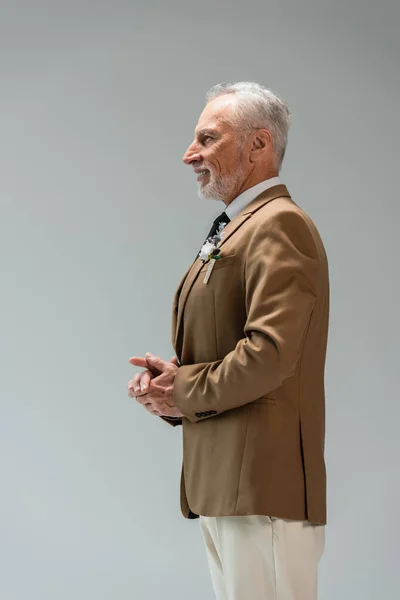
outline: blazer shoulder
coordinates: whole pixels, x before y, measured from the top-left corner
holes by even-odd
[[[280,197],[264,205],[252,215],[253,227],[256,230],[265,229],[266,232],[271,228],[276,231],[286,232],[293,238],[302,237],[318,247],[323,245],[321,237],[317,227],[311,216],[290,197]]]
[[[252,216],[262,220],[277,217],[281,215],[296,215],[300,218],[302,217],[306,219],[311,217],[290,197],[286,196],[282,196],[274,199],[273,200],[262,205]]]
[[[316,226],[309,215],[289,197],[279,197],[261,206],[258,210],[254,212],[248,224],[248,231],[250,235],[251,244],[263,245],[267,248],[274,242],[288,244],[309,256],[320,259],[325,257],[325,253],[322,241]]]
[[[313,223],[309,215],[294,202],[291,198],[285,197],[279,197],[265,204],[252,214],[251,223],[252,228],[258,230],[262,229],[267,230],[270,228],[277,230],[281,229],[286,230],[294,229],[294,233],[300,229],[311,229]]]

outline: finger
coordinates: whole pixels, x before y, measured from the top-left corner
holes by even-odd
[[[153,379],[150,384],[149,388],[146,390],[134,392],[134,394],[138,399],[142,398],[141,402],[157,401],[165,397],[166,389],[164,385],[153,384],[156,379]]]
[[[140,385],[140,388],[142,392],[146,392],[148,390],[150,383],[151,379],[153,378],[153,374],[148,370],[147,370],[141,373]]]
[[[146,353],[145,357],[150,366],[153,366],[161,372],[163,372],[166,370],[170,369],[170,364],[159,357],[155,356],[150,353]]]
[[[129,358],[129,362],[133,365],[144,368],[147,368],[147,362],[145,358],[139,357],[134,357],[136,356]]]
[[[139,396],[147,394],[149,390],[150,382],[155,376],[148,370],[147,370],[134,376],[132,389],[135,396]]]
[[[142,374],[138,373],[134,376],[133,381],[134,379],[134,389],[135,393],[136,393],[140,392],[141,388],[140,383],[141,379],[141,375]]]
[[[127,390],[128,388],[128,394],[130,397],[134,397],[135,396],[134,387],[135,384],[133,379],[131,379],[128,383]]]
[[[138,394],[139,394],[141,390],[140,381],[141,375],[140,373],[133,376],[135,377],[131,379],[128,384],[128,395],[131,397],[135,397],[137,393]]]
[[[160,374],[161,371],[158,371],[155,366],[150,365],[146,359],[141,357],[130,357],[129,362],[133,365],[141,367],[147,369],[154,375]]]
[[[146,396],[148,394],[148,390],[144,390],[142,391],[138,391],[134,392],[135,397],[139,398],[140,397]]]
[[[172,357],[170,361],[171,363],[177,365],[175,366],[179,366],[177,357],[175,356],[173,357]]]

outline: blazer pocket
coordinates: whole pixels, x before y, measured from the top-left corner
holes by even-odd
[[[216,261],[213,270],[225,267],[225,266],[232,265],[235,261],[236,254],[232,254],[232,255],[223,256],[221,259]],[[210,263],[210,261],[208,261],[202,268],[200,271],[201,272],[207,271]]]
[[[266,396],[264,396],[252,402],[254,404],[270,404],[275,405],[276,403],[276,399]]]

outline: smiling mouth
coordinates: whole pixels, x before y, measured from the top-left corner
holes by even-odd
[[[200,181],[207,177],[210,173],[211,172],[207,169],[203,170],[198,173],[197,181]]]

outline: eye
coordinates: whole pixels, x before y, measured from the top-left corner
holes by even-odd
[[[204,143],[208,141],[208,140],[212,140],[213,139],[212,136],[208,135],[204,135],[202,139],[203,144]]]

